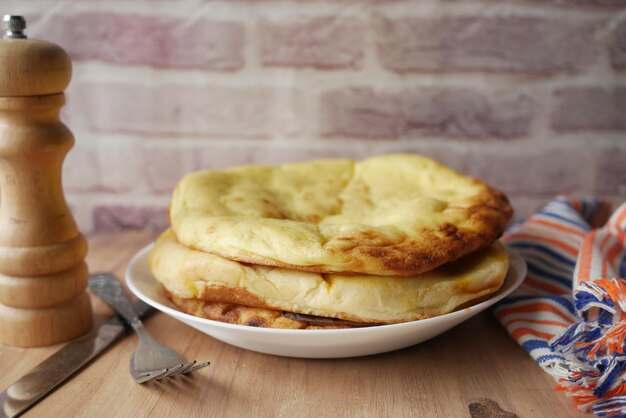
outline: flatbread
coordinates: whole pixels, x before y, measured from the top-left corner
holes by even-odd
[[[352,322],[373,324],[402,322],[431,317],[451,312],[460,305],[497,291],[502,285],[508,269],[508,256],[502,245],[497,242],[488,247],[426,273],[410,277],[390,276],[325,274],[256,265],[245,264],[216,255],[188,248],[177,241],[173,233],[169,230],[160,236],[149,255],[149,265],[154,276],[174,296],[183,299],[193,299],[347,320]]]
[[[413,154],[396,154],[376,157],[359,162],[348,160],[326,160],[276,166],[247,166],[218,171],[205,170],[186,175],[176,187],[170,207],[172,229],[180,242],[189,247],[247,263],[322,273],[358,273],[396,276],[422,273],[476,250],[487,247],[500,237],[512,212],[506,197],[477,179],[465,176],[430,159]]]
[[[338,329],[355,328],[374,325],[375,324],[357,323],[333,318],[317,317],[309,315],[296,314],[263,308],[257,308],[227,303],[209,302],[199,299],[184,299],[167,292],[167,297],[181,310],[189,314],[203,318],[233,324],[267,328],[290,329]]]

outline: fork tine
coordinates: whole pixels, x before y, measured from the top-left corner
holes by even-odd
[[[211,362],[206,362],[196,365],[196,360],[193,360],[186,363],[182,363],[170,368],[156,370],[154,371],[142,373],[140,376],[134,379],[137,383],[144,383],[153,380],[160,380],[168,377],[172,377],[176,376],[180,374],[188,374],[195,371],[208,366]]]
[[[154,375],[155,374],[148,374],[140,378],[135,379],[135,382],[141,384],[145,383],[153,379]]]
[[[173,350],[151,337],[143,325],[124,290],[119,282],[114,276],[106,274],[98,274],[90,277],[90,289],[130,324],[138,336],[139,343],[131,356],[129,363],[131,375],[137,383],[144,383],[154,379],[158,380],[182,374],[186,374],[207,366],[209,362],[196,365],[196,360],[188,361]],[[138,370],[151,370],[148,372],[138,372]]]
[[[177,376],[177,375],[186,373],[188,369],[192,367],[196,362],[197,361],[194,360],[190,361],[181,365],[182,367],[176,371],[176,372],[169,375],[169,377],[172,377]]]
[[[183,365],[182,363],[168,369],[167,370],[165,373],[155,378],[159,380],[165,378],[166,378],[177,373],[182,367],[183,369],[184,363]]]
[[[209,362],[203,362],[203,363],[196,365],[190,368],[184,372],[184,374],[188,374],[205,367],[209,365],[211,363]]]
[[[141,374],[142,375],[134,380],[138,383],[144,383],[154,379],[162,376],[167,373],[168,369],[161,369],[163,370],[158,370]]]

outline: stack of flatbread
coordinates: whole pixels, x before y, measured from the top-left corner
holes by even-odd
[[[205,170],[188,174],[177,184],[170,206],[171,227],[160,236],[150,254],[150,268],[173,302],[185,312],[213,320],[253,326],[302,329],[359,327],[410,321],[445,314],[483,299],[501,288],[508,269],[508,259],[505,249],[498,241],[512,213],[507,197],[478,180],[461,174],[433,160],[413,154],[382,155],[361,161],[338,159],[272,166],[242,166],[221,171]]]

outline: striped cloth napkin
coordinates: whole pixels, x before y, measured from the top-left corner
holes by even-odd
[[[579,410],[601,416],[626,416],[626,202],[611,215],[608,203],[595,199],[571,199],[560,197],[549,203],[523,223],[512,227],[503,238],[506,244],[524,257],[528,266],[528,274],[521,286],[497,306],[494,313],[506,330],[557,383],[557,389],[571,396]]]

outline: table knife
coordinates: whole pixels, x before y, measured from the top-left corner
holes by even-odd
[[[127,331],[127,325],[115,315],[89,334],[67,343],[54,354],[39,364],[0,394],[0,418],[16,417],[20,415],[75,373]],[[133,307],[140,318],[144,318],[154,311],[152,307],[139,300],[133,303]]]

